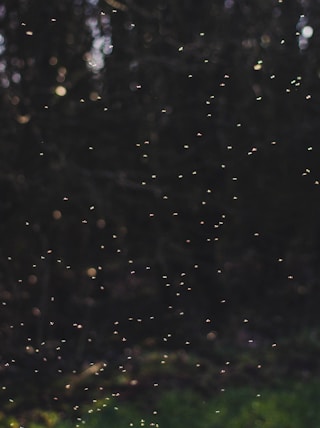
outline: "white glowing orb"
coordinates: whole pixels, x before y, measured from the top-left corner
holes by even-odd
[[[67,91],[65,87],[63,86],[57,86],[55,89],[55,91],[56,95],[61,96],[61,97],[66,95]]]
[[[313,29],[311,26],[305,26],[304,28],[303,26],[302,32],[302,36],[306,38],[311,38],[313,35],[314,30]]]

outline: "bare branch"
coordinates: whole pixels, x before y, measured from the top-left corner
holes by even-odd
[[[118,2],[120,1],[114,0],[105,0],[106,3],[110,6],[116,9],[123,11],[127,11],[128,9],[128,8],[125,4]]]

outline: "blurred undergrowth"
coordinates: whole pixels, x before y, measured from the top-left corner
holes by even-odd
[[[191,427],[196,428],[242,428],[246,427],[255,428],[301,428],[305,426],[320,426],[320,413],[318,405],[320,397],[320,382],[313,381],[304,383],[284,383],[281,388],[258,390],[250,386],[230,388],[215,394],[210,397],[205,397],[191,390],[174,389],[160,394],[151,406],[149,402],[141,397],[138,401],[118,403],[116,399],[98,401],[84,411],[83,416],[76,421],[66,420],[55,413],[43,411],[35,411],[31,414],[33,421],[28,422],[18,421],[14,417],[0,419],[0,426],[18,428],[22,427],[35,428],[68,428],[84,426],[91,428],[105,427],[118,428],[142,427],[179,428]]]
[[[5,394],[10,393],[14,399],[0,407],[0,427],[27,428],[66,428],[86,426],[90,428],[107,426],[112,428],[143,427],[179,428],[192,426],[192,428],[280,428],[300,428],[306,426],[320,426],[320,410],[318,404],[320,397],[319,367],[317,361],[320,344],[301,331],[295,338],[283,339],[276,344],[268,343],[256,348],[231,345],[218,340],[212,346],[212,353],[186,351],[151,349],[141,349],[129,365],[122,361],[124,371],[116,370],[116,363],[108,365],[101,371],[94,372],[87,369],[77,375],[45,381],[40,386],[32,379],[9,384]],[[41,395],[54,396],[58,399],[46,407],[40,400]],[[102,364],[96,364],[98,369]]]

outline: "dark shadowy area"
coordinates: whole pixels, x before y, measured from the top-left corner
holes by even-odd
[[[15,414],[36,407],[69,411],[108,391],[119,392],[124,399],[156,389],[188,386],[204,394],[228,384],[277,382],[278,375],[306,379],[319,372],[319,273],[320,259],[319,234],[320,196],[319,147],[320,3],[316,0],[251,1],[241,0],[209,1],[155,0],[9,0],[0,5],[0,387],[2,412]]]

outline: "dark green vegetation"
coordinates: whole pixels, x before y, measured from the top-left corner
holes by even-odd
[[[75,425],[80,427],[84,423],[88,428],[111,427],[122,428],[137,427],[150,427],[181,428],[191,426],[195,428],[223,428],[227,426],[231,428],[242,428],[247,426],[253,428],[302,428],[306,426],[317,426],[320,422],[320,414],[318,407],[320,396],[320,385],[313,382],[302,384],[290,385],[290,389],[256,389],[243,387],[227,390],[212,398],[205,398],[201,397],[191,390],[179,391],[175,390],[164,393],[153,403],[153,408],[147,401],[118,403],[114,398],[98,400],[85,410],[83,418],[77,422],[72,423],[55,413],[46,411],[35,411],[31,414],[34,421],[26,426],[33,428],[53,427],[58,428],[70,428]],[[14,418],[0,419],[2,426],[20,427]]]
[[[157,404],[157,409],[152,416],[148,416],[148,409],[141,408],[140,412],[130,406],[114,411],[112,407],[108,410],[87,418],[88,426],[93,428],[101,426],[126,427],[156,426],[170,428],[177,428],[189,426],[196,428],[223,428],[227,426],[231,428],[242,428],[247,426],[254,428],[301,428],[309,424],[313,426],[320,423],[320,414],[317,408],[317,404],[320,397],[320,385],[314,385],[298,386],[289,390],[270,391],[264,390],[255,393],[253,389],[244,388],[223,392],[218,398],[203,400],[190,391],[185,392],[164,394]]]
[[[77,420],[93,400],[119,399],[124,413],[127,403],[144,396],[155,403],[166,390],[194,390],[195,399],[220,400],[220,388],[243,388],[280,391],[261,402],[262,413],[288,391],[287,382],[306,383],[319,373],[319,233],[320,196],[319,147],[320,6],[318,1],[278,0],[224,0],[194,2],[190,0],[9,0],[0,5],[0,344],[0,396],[2,417],[19,418],[26,426],[38,409],[50,415],[58,413]],[[244,425],[247,413],[251,398],[234,417]]]

